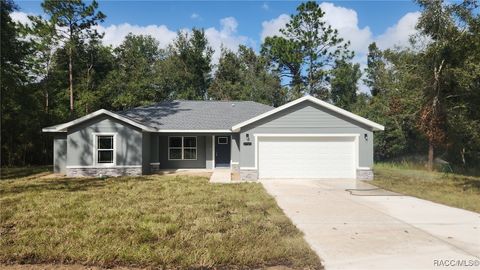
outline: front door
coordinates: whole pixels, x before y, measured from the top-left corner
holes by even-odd
[[[230,136],[215,136],[215,166],[218,167],[229,167],[230,165],[230,150],[231,152],[230,144],[231,144],[230,140]]]

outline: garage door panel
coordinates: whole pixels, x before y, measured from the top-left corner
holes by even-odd
[[[267,137],[259,139],[258,160],[259,158],[259,178],[355,178],[354,165],[355,156],[354,141],[352,137]]]

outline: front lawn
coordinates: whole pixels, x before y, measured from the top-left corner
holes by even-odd
[[[282,265],[294,268],[322,268],[319,259],[303,239],[302,235],[282,212],[271,197],[264,190],[260,184],[249,183],[226,185],[211,185],[206,177],[181,176],[144,176],[101,179],[41,179],[33,177],[0,181],[0,263],[65,263],[107,267],[118,266],[173,268],[247,268]]]
[[[374,168],[375,174],[375,180],[371,183],[385,189],[413,196],[448,205],[473,211],[480,212],[480,177],[467,176],[451,173],[447,174],[439,172],[431,172],[424,170],[384,163],[385,164],[376,164]]]

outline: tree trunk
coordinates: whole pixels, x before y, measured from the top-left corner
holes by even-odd
[[[434,153],[434,147],[432,142],[429,142],[428,157],[427,167],[429,171],[432,171],[433,169]]]
[[[45,89],[45,94],[44,92],[45,98],[45,113],[47,113],[48,115],[49,109],[49,94],[47,89]]]
[[[50,66],[52,60],[51,60],[53,53],[53,49],[50,49],[50,52],[47,60],[46,67],[46,71],[43,83],[45,99],[45,111],[48,115],[49,111],[49,91],[48,86],[46,82],[49,78]]]
[[[311,55],[310,56],[310,65],[308,77],[309,77],[308,88],[309,86],[308,92],[309,90],[309,95],[313,95],[313,59]]]
[[[73,85],[73,73],[72,54],[72,45],[70,45],[69,50],[69,85],[70,103],[70,116],[73,117],[74,107]]]
[[[300,72],[300,70],[295,68],[290,68],[290,69],[292,73],[293,77],[292,76],[291,86],[294,91],[294,99],[301,97],[302,95],[301,91],[302,87],[302,80]]]

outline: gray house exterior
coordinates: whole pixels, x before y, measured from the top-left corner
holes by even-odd
[[[184,169],[194,169],[213,170],[218,167],[227,168],[239,173],[242,180],[254,180],[262,178],[344,178],[373,179],[373,130],[383,130],[383,126],[312,97],[306,96],[276,108],[249,101],[179,101],[163,102],[152,105],[119,112],[100,110],[67,123],[45,128],[42,131],[54,133],[54,172],[69,176],[138,175],[155,173],[161,170]]]

